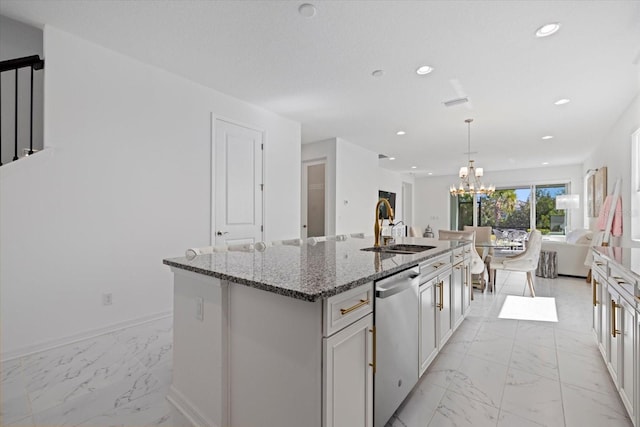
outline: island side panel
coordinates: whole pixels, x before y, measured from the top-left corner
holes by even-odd
[[[174,273],[174,298],[173,361],[172,384],[167,398],[195,425],[223,427],[228,425],[228,413],[227,408],[228,386],[227,376],[228,332],[227,320],[228,284],[216,278],[178,269],[172,269]],[[197,308],[201,297],[201,309]]]
[[[229,284],[229,380],[230,386],[229,405],[230,411],[229,426],[255,427],[273,426],[284,427],[321,427],[322,413],[322,301],[308,302],[240,285]]]

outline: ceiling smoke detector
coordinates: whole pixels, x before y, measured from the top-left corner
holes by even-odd
[[[466,97],[461,97],[463,98],[452,99],[454,100],[445,101],[444,104],[447,107],[451,107],[456,105],[463,104],[469,102],[468,98]]]

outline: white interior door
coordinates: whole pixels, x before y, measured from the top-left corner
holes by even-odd
[[[313,161],[303,162],[302,179],[301,218],[301,238],[313,237],[326,235],[326,212],[327,208],[326,197],[326,160]]]
[[[214,214],[212,242],[216,245],[242,243],[251,243],[263,240],[263,191],[262,170],[263,136],[262,132],[222,120],[216,119],[214,123],[215,147],[214,151],[215,183],[214,206],[212,210]]]

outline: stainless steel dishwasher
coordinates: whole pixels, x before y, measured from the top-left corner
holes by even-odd
[[[374,383],[374,427],[383,427],[417,382],[419,374],[419,368],[418,351],[419,269],[415,267],[401,272],[377,282],[375,287],[376,369]]]

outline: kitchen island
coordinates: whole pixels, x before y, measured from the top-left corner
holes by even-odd
[[[434,313],[421,321],[422,326],[435,322],[439,310],[448,328],[440,326],[442,331],[424,335],[444,342],[459,323],[469,296],[468,268],[461,268],[470,250],[470,243],[418,238],[404,238],[398,243],[428,245],[434,248],[414,254],[380,253],[360,250],[373,245],[373,237],[363,239],[353,238],[342,241],[327,241],[314,244],[272,246],[261,252],[231,252],[167,259],[162,261],[174,271],[174,353],[173,379],[168,399],[196,425],[211,426],[310,426],[373,426],[373,380],[376,360],[374,282],[418,266],[430,275],[431,285],[425,295],[425,310],[430,309]],[[414,356],[416,365],[433,360],[434,352]],[[460,273],[454,273],[452,266],[459,257]]]

